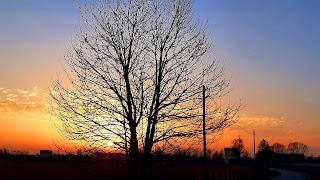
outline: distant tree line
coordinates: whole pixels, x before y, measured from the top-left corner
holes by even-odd
[[[202,159],[203,155],[203,151],[198,150],[200,149],[195,148],[191,148],[185,149],[177,148],[173,153],[172,155],[178,157],[176,156],[180,156],[189,157],[195,159]],[[218,150],[207,149],[207,159],[209,160],[222,161],[223,159],[223,150],[217,151]]]
[[[304,156],[308,156],[309,152],[308,150],[308,146],[301,142],[293,142],[288,144],[287,148],[282,144],[277,142],[269,146],[269,143],[264,139],[258,144],[259,151],[267,149],[269,149],[276,153],[280,153],[285,154],[283,153],[290,154],[303,154]]]
[[[11,151],[5,148],[1,148],[3,149],[0,149],[0,155],[27,155],[30,153],[28,151],[24,151],[16,150]]]
[[[284,145],[280,143],[276,142],[270,146],[268,142],[264,139],[262,139],[260,143],[258,145],[258,149],[259,151],[266,150],[271,150],[276,153],[289,154],[304,154],[302,155],[307,156],[309,155],[308,146],[301,142],[295,142],[289,143],[287,147]],[[248,151],[244,149],[244,143],[243,139],[239,136],[239,137],[234,139],[232,142],[232,147],[234,148],[238,148],[240,153],[240,155],[243,159],[243,157],[248,157],[249,155]]]

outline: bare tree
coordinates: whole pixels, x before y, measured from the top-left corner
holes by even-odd
[[[85,24],[73,41],[67,61],[65,72],[67,79],[65,84],[63,77],[58,77],[53,83],[51,88],[52,106],[52,113],[62,121],[62,132],[69,139],[86,142],[91,147],[105,148],[108,141],[114,141],[114,148],[123,149],[129,156],[129,172],[131,177],[138,177],[138,148],[143,146],[143,167],[147,168],[150,154],[154,145],[161,142],[161,147],[166,148],[176,143],[182,142],[186,139],[196,139],[202,133],[201,118],[202,86],[206,86],[207,114],[206,130],[208,135],[218,132],[235,122],[235,117],[240,108],[240,104],[221,106],[216,101],[226,94],[225,90],[229,84],[229,80],[224,73],[224,67],[218,65],[216,60],[207,60],[211,45],[206,33],[206,28],[198,22],[193,20],[192,7],[192,0],[158,0],[117,0],[111,1],[97,0],[90,6],[79,5]]]
[[[245,151],[244,148],[244,144],[243,140],[239,135],[239,137],[233,140],[232,142],[233,146],[231,147],[236,148],[238,148],[241,156]]]
[[[308,150],[308,149],[307,145],[304,144],[300,142],[295,142],[288,144],[287,152],[290,154],[302,154],[306,155],[306,154]]]
[[[271,150],[272,150],[277,153],[284,153],[286,150],[285,146],[282,144],[278,143],[274,143],[274,144],[270,146]]]

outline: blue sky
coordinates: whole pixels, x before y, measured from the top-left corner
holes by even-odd
[[[319,9],[320,3],[316,1],[225,1],[212,1],[204,3],[196,0],[195,5],[195,13],[199,18],[207,19],[208,23],[208,29],[212,36],[215,47],[214,51],[230,65],[231,73],[239,82],[240,89],[243,89],[242,93],[247,94],[247,92],[263,88],[266,95],[276,89],[277,93],[281,95],[285,95],[291,93],[295,94],[297,99],[306,98],[311,100],[316,98],[319,106],[320,97],[318,93],[320,90],[320,55],[319,51],[320,47],[320,25],[319,21],[320,13]]]
[[[253,70],[265,72],[270,75],[271,72],[278,74],[282,77],[286,76],[303,81],[311,81],[316,82],[319,74],[320,60],[320,54],[318,50],[320,47],[320,38],[319,34],[320,30],[320,25],[319,21],[320,13],[319,11],[320,3],[313,1],[241,1],[211,1],[207,4],[196,1],[196,14],[200,17],[204,17],[208,19],[209,31],[213,34],[214,44],[219,51],[232,59],[237,59],[235,63],[242,71]]]

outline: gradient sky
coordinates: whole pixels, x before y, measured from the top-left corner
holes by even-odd
[[[204,1],[196,0],[194,5],[195,17],[207,23],[208,31],[211,35],[214,47],[212,53],[212,58],[218,58],[226,66],[228,74],[232,77],[232,91],[231,99],[242,98],[246,105],[240,114],[241,118],[238,123],[225,131],[220,141],[212,144],[211,148],[219,149],[231,145],[232,139],[241,136],[244,140],[246,149],[252,153],[252,129],[256,131],[258,142],[264,138],[271,144],[278,142],[286,145],[291,142],[300,141],[308,145],[312,154],[316,156],[320,155],[320,93],[320,22],[320,2],[316,1],[288,0],[271,0],[265,1],[245,0],[239,1],[233,0],[219,1],[211,0]],[[55,121],[48,114],[47,104],[50,81],[60,69],[60,62],[64,60],[68,45],[77,31],[81,23],[81,18],[76,8],[71,1],[15,0],[0,0],[0,148],[21,149],[34,152],[40,149],[54,148],[53,142],[60,138],[51,121]]]

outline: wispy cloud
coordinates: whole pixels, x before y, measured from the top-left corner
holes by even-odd
[[[45,105],[45,104],[37,102],[21,102],[11,101],[10,99],[6,99],[4,100],[0,100],[0,112],[17,111],[35,111],[44,110],[46,106]]]
[[[243,115],[238,123],[242,124],[243,126],[250,127],[278,127],[283,125],[286,124],[286,118],[282,116],[266,115]]]
[[[28,90],[22,89],[18,89],[17,92],[18,93],[24,97],[26,98],[31,97],[36,97],[38,95],[45,95],[42,90],[43,89],[41,89],[37,87],[33,87],[33,88]]]
[[[259,134],[260,138],[265,137],[269,137],[296,136],[302,133],[306,133],[310,128],[303,123],[298,121],[294,121],[292,118],[288,118],[284,116],[278,115],[242,115],[240,119],[234,126],[230,127],[231,128],[227,131],[233,133],[248,134],[252,135],[252,131],[255,130],[257,134]]]
[[[7,94],[7,98],[6,99],[10,101],[15,101],[20,100],[16,97],[19,97],[15,94]]]
[[[2,88],[0,88],[0,93],[2,94],[6,94],[10,92],[10,89]]]
[[[34,88],[26,89],[20,89],[14,90],[12,89],[0,88],[0,112],[21,111],[39,111],[44,110],[46,106],[45,103],[45,98],[46,94],[43,91],[43,90],[37,87],[32,87]]]

